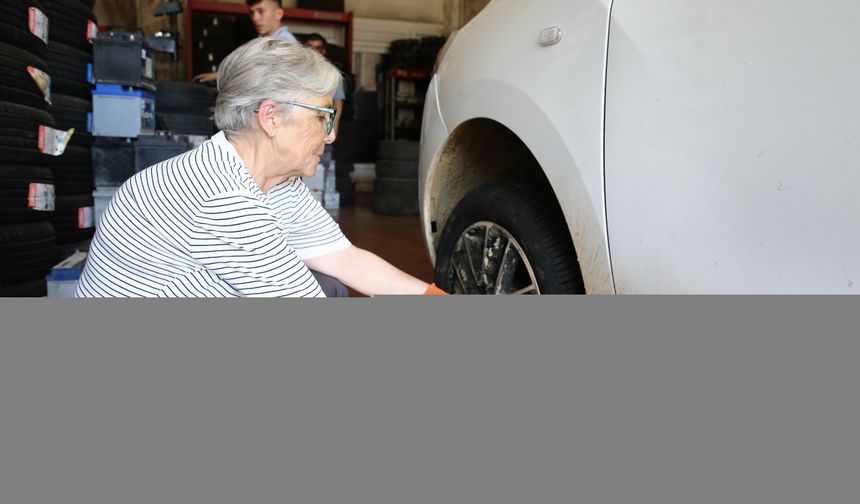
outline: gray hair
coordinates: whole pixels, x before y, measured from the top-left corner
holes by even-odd
[[[260,37],[242,45],[225,58],[219,66],[217,83],[219,91],[214,111],[215,125],[229,136],[244,133],[256,127],[254,111],[264,99],[270,99],[277,102],[300,101],[310,95],[329,96],[333,95],[340,81],[340,73],[334,66],[312,49],[277,37]]]

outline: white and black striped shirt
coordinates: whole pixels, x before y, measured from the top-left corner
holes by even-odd
[[[325,295],[302,260],[349,248],[350,244],[332,218],[312,196],[299,177],[291,178],[264,194],[251,177],[240,157],[222,131],[196,149],[147,168],[126,181],[113,197],[100,219],[76,293],[77,297],[168,297],[297,296],[320,297]]]

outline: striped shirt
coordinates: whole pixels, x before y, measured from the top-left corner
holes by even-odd
[[[278,297],[323,297],[324,293],[302,260],[349,248],[350,244],[332,218],[313,197],[299,177],[290,178],[264,194],[253,180],[237,152],[221,132],[191,151],[149,167],[127,180],[118,190],[101,216],[76,293],[77,297],[222,297],[245,296]]]

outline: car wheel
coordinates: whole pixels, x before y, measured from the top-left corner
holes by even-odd
[[[494,184],[479,187],[467,194],[454,209],[443,230],[437,254],[435,282],[445,291],[458,294],[571,294],[584,293],[583,284],[572,242],[562,219],[541,202],[546,200],[525,187],[507,184]]]

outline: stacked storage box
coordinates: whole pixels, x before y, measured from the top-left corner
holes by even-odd
[[[92,173],[95,185],[94,198],[96,223],[103,212],[114,193],[129,177],[153,164],[188,151],[188,143],[160,134],[156,129],[157,91],[152,54],[144,36],[138,32],[109,31],[99,33],[94,45],[94,79],[92,128],[94,137],[92,151]]]

